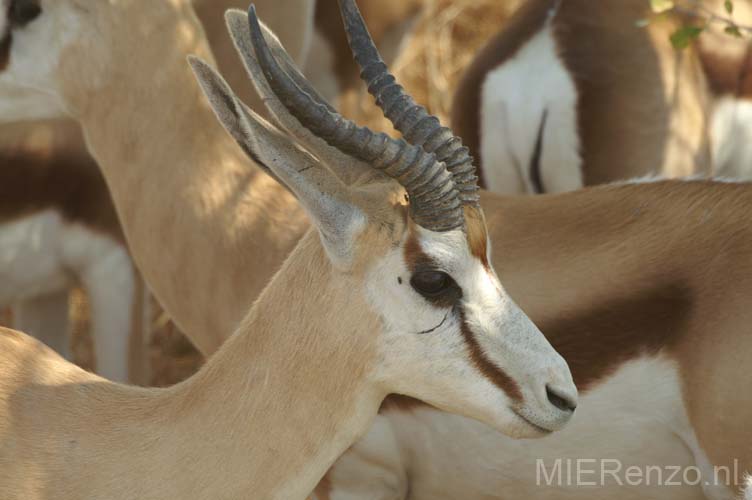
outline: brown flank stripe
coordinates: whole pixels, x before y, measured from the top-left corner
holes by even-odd
[[[112,202],[104,179],[94,160],[89,157],[78,154],[63,153],[53,154],[36,150],[20,148],[0,153],[0,224],[52,208],[56,209],[67,221],[78,222],[120,241],[125,241],[120,229],[116,212]]]

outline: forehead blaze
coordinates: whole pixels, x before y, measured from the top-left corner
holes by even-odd
[[[466,206],[464,209],[466,226],[465,230],[466,234],[466,240],[471,254],[475,257],[480,260],[483,265],[486,269],[490,269],[488,254],[488,240],[487,229],[484,216],[481,210],[474,207]],[[423,250],[420,244],[417,232],[413,224],[409,224],[408,232],[409,232],[405,247],[405,259],[409,269],[413,271],[418,264],[425,263],[429,263],[434,261]]]

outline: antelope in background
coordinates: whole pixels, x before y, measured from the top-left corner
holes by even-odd
[[[601,187],[560,196],[506,198],[483,192],[481,200],[494,250],[490,257],[511,294],[544,330],[548,338],[569,357],[578,383],[585,387],[587,405],[602,412],[577,411],[593,418],[585,425],[591,434],[574,436],[561,448],[579,454],[581,440],[589,437],[607,449],[593,450],[594,457],[618,452],[636,463],[694,464],[704,457],[713,465],[724,465],[737,456],[742,470],[749,467],[748,426],[752,413],[728,380],[743,386],[748,375],[738,360],[750,349],[748,335],[742,335],[750,308],[739,301],[749,287],[745,253],[752,239],[745,223],[751,195],[747,186],[706,182],[664,182],[655,184]],[[216,349],[238,323],[262,284],[307,227],[295,199],[247,161],[211,123],[213,118],[203,105],[184,62],[190,51],[209,55],[205,40],[181,29],[168,30],[165,18],[180,18],[179,26],[196,25],[191,9],[178,0],[154,2],[132,13],[126,0],[110,3],[84,22],[64,24],[62,41],[49,45],[42,35],[59,19],[79,19],[67,1],[43,3],[43,17],[15,34],[10,67],[0,74],[0,85],[12,86],[14,97],[0,98],[0,107],[18,115],[30,110],[22,106],[31,81],[64,104],[82,124],[95,155],[109,183],[134,252],[156,294],[195,343],[207,353]],[[368,476],[344,473],[348,458],[377,458],[381,462],[366,464],[381,473],[369,486],[387,486],[386,493],[396,496],[409,490],[417,498],[471,498],[476,487],[484,494],[503,492],[504,478],[516,478],[517,498],[540,496],[529,479],[530,454],[504,455],[504,443],[485,426],[472,427],[468,420],[450,421],[446,415],[427,407],[396,405],[393,398],[367,438],[357,445],[329,476],[334,498],[349,487],[367,484]],[[474,453],[462,463],[485,465],[464,469],[466,482],[446,484],[457,477],[457,462],[428,460],[410,441],[388,440],[392,419],[416,423],[420,418],[451,429],[457,440],[438,440],[421,424],[403,427],[428,437],[420,441],[430,447],[457,446],[456,454]],[[321,141],[311,135],[273,99],[274,117],[308,149],[321,150]],[[674,498],[702,498],[701,486],[672,488]],[[477,435],[501,457],[461,444]],[[331,162],[353,167],[353,158],[330,149]],[[570,495],[602,498],[602,490],[569,490]],[[46,54],[45,64],[23,65],[29,54]],[[645,491],[610,487],[608,493],[637,496]],[[133,41],[131,25],[141,25],[145,38]],[[459,148],[436,150],[446,162]],[[698,444],[690,450],[676,429],[689,441],[696,435]],[[164,196],[165,184],[184,196]],[[234,27],[241,36],[247,28],[243,18]],[[138,190],[147,175],[153,189]],[[123,103],[117,114],[111,112],[111,102]],[[679,383],[686,383],[687,393],[677,394]],[[174,128],[177,114],[186,126]],[[139,66],[138,73],[119,70]],[[635,374],[654,376],[647,382]],[[665,381],[658,392],[655,380]],[[159,73],[162,79],[144,78]]]
[[[9,124],[0,129],[0,266],[0,306],[12,306],[13,326],[38,338],[69,360],[70,328],[60,328],[69,321],[69,289],[81,283],[88,297],[91,313],[90,319],[97,373],[110,380],[149,384],[148,343],[150,328],[149,296],[130,258],[107,187],[87,149],[77,124],[73,121],[50,120]],[[313,22],[313,0],[264,1],[261,10],[301,61],[305,58]],[[238,86],[245,81],[245,71],[234,69],[235,51],[226,29],[222,12],[231,7],[245,6],[245,2],[234,0],[215,1],[196,0],[196,8],[224,67],[231,68],[227,73]],[[0,26],[1,49],[0,60],[7,64],[13,28],[23,28],[40,14],[39,2],[30,0],[0,0],[0,11],[9,13]],[[240,95],[260,108],[255,94],[249,90]],[[51,112],[38,103],[30,107],[46,117]]]
[[[239,49],[252,67],[256,88],[275,109],[282,107],[312,135],[326,140],[308,151],[241,103],[221,77],[197,57],[190,62],[220,120],[241,146],[290,188],[314,223],[246,316],[235,333],[198,374],[169,390],[128,388],[84,372],[21,333],[2,331],[2,395],[0,399],[0,496],[9,499],[234,499],[248,496],[287,500],[304,499],[334,460],[366,430],[386,394],[395,391],[422,398],[445,409],[478,418],[511,435],[534,437],[559,429],[571,418],[577,395],[566,365],[539,331],[506,294],[488,261],[488,240],[475,177],[467,164],[452,169],[421,147],[375,133],[346,120],[325,104],[294,87],[302,79],[269,31],[264,34],[253,9],[249,18],[237,11],[230,20]],[[118,6],[134,21],[141,21],[143,3]],[[185,16],[158,19],[162,30],[180,28]],[[332,135],[322,132],[336,125],[356,134]],[[344,153],[351,161],[339,162]]]
[[[145,289],[131,261],[103,178],[91,160],[65,148],[64,144],[49,144],[50,137],[59,139],[67,124],[49,123],[44,127],[34,124],[32,137],[26,134],[27,125],[15,124],[0,131],[3,144],[0,153],[0,305],[12,307],[13,326],[28,332],[70,360],[69,292],[74,286],[81,285],[89,298],[91,335],[93,340],[97,372],[110,379],[145,384],[149,382],[144,341],[149,328],[150,316]],[[24,141],[13,142],[14,136],[24,136]]]
[[[451,123],[478,160],[483,184],[491,191],[505,193],[557,193],[590,185],[654,174],[669,177],[713,174],[710,132],[712,99],[695,47],[677,53],[668,37],[684,21],[675,17],[638,28],[638,21],[651,17],[649,2],[642,0],[528,0],[475,58],[455,92]]]

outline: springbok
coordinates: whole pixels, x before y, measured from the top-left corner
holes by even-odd
[[[749,375],[741,364],[752,339],[741,334],[749,311],[742,299],[748,286],[744,251],[749,245],[745,206],[752,201],[749,186],[706,182],[665,182],[653,184],[609,186],[556,196],[507,198],[483,192],[481,198],[494,251],[490,256],[507,289],[536,322],[547,327],[546,335],[569,358],[591,408],[574,420],[573,425],[591,415],[584,438],[593,437],[592,456],[610,457],[618,453],[626,463],[693,464],[705,457],[710,464],[725,465],[738,457],[741,469],[748,468],[751,409],[727,381],[743,387]],[[295,199],[249,164],[214,125],[211,111],[204,106],[183,61],[190,51],[211,58],[206,42],[187,28],[196,24],[190,5],[177,0],[144,3],[123,0],[102,4],[91,0],[85,23],[67,0],[45,3],[42,18],[15,34],[9,68],[0,75],[0,82],[13,92],[0,100],[0,108],[21,115],[31,84],[64,105],[83,125],[92,148],[108,180],[134,254],[158,296],[195,343],[211,353],[228,334],[211,328],[233,329],[260,288],[307,225]],[[595,490],[536,489],[529,477],[536,463],[528,444],[505,455],[505,441],[485,427],[420,406],[396,405],[393,398],[367,439],[356,446],[330,474],[334,498],[361,483],[361,494],[368,490],[367,477],[354,468],[350,483],[342,472],[354,456],[376,471],[382,454],[385,471],[369,484],[374,492],[398,499],[408,488],[416,498],[468,498],[501,494],[511,480],[523,499],[562,495],[600,497],[651,494],[634,488]],[[380,439],[394,421],[420,424],[404,427],[422,435],[428,451],[412,453],[411,443]],[[271,93],[263,99],[278,110],[274,116],[300,140],[321,146],[303,130]],[[249,38],[243,14],[230,15],[230,26],[237,40]],[[675,498],[701,498],[700,486],[669,487]],[[471,442],[479,436],[501,459],[461,442]],[[449,449],[459,457],[458,462],[428,460]],[[570,437],[569,450],[580,456],[583,434]],[[697,445],[690,451],[675,429],[695,437]],[[54,43],[45,40],[52,26],[59,26]],[[144,35],[134,42],[131,26],[139,26]],[[165,196],[161,185],[168,185],[181,196]],[[114,114],[109,106],[116,100],[125,104]],[[246,58],[253,75],[260,72],[251,58]],[[29,65],[28,54],[39,54],[35,61],[43,64]],[[638,412],[655,409],[654,418]],[[659,377],[646,381],[635,374]],[[184,126],[174,127],[177,114]],[[678,396],[680,381],[687,390]],[[457,477],[458,463],[465,477]]]
[[[0,106],[0,120],[9,122],[54,116],[68,116],[73,109],[87,110],[88,120],[73,112],[83,123],[87,140],[114,193],[118,213],[138,261],[157,290],[156,296],[205,355],[213,353],[243,317],[244,309],[256,297],[308,226],[306,219],[293,197],[257,169],[249,169],[247,160],[216,122],[210,109],[202,104],[202,98],[184,59],[189,52],[209,53],[204,31],[187,2],[156,2],[141,10],[129,5],[128,17],[162,47],[163,53],[134,43],[131,31],[110,29],[108,25],[121,22],[118,7],[104,8],[106,4],[63,1],[48,4],[34,0],[13,0],[12,9],[38,12],[39,17],[24,26],[8,24],[7,65],[0,87],[4,97]],[[56,63],[61,53],[42,48],[47,44],[60,49],[77,36],[82,53],[73,53],[68,77],[78,105],[64,102],[45,90],[45,82],[31,83],[24,77],[41,68],[61,70],[51,77],[55,88],[67,70]],[[224,24],[217,23],[207,1],[197,1],[211,36],[225,61],[223,68],[236,68],[229,60],[230,41]],[[138,73],[127,73],[132,82],[123,79],[118,61],[141,65],[150,64],[151,75],[163,74],[161,98],[154,100],[160,88],[153,79],[147,83],[154,91],[140,92],[145,83]],[[118,82],[118,95],[134,107],[132,112],[111,113],[114,95],[103,90],[109,80]],[[245,268],[245,278],[232,281],[209,292],[224,264],[227,276]],[[60,133],[64,153],[71,149],[83,155],[86,148],[82,141],[69,140],[68,129]],[[98,31],[105,29],[110,33],[109,43],[116,52],[131,46],[124,57],[105,53]],[[140,122],[157,108],[166,110],[150,131]],[[154,186],[168,183],[185,196],[163,196]],[[176,110],[189,117],[180,129],[173,128]],[[164,174],[153,186],[142,186],[142,177]],[[156,38],[162,18],[175,28]],[[311,0],[280,0],[276,4],[307,5]],[[200,314],[195,305],[214,303],[207,314]],[[231,81],[239,82],[241,70],[227,71]],[[45,52],[41,59],[26,57],[38,49]],[[241,190],[227,179],[255,187]],[[283,213],[289,214],[291,223],[279,224]],[[301,21],[297,34],[304,33],[309,23]],[[86,84],[104,91],[89,95]],[[303,40],[287,40],[303,50]],[[77,26],[67,24],[66,17],[80,21]],[[201,264],[210,261],[216,262],[211,269]],[[17,68],[27,74],[14,78]],[[259,99],[250,91],[242,97]],[[224,5],[237,4],[237,0],[225,0]],[[205,223],[210,229],[194,232]],[[87,43],[98,45],[89,53]]]
[[[752,266],[746,256],[752,246],[752,233],[745,222],[752,202],[752,185],[676,181],[639,185],[609,186],[556,196],[484,200],[489,228],[496,233],[495,263],[505,283],[542,328],[552,345],[567,359],[582,396],[577,417],[563,432],[534,442],[515,442],[482,425],[405,399],[388,400],[369,434],[340,459],[317,489],[319,499],[486,499],[490,498],[731,499],[752,465],[752,433],[747,424],[752,415],[751,400],[735,388],[750,382],[746,359],[752,350],[752,339],[747,333],[746,289],[752,285]],[[434,150],[430,124],[436,121],[402,91],[379,58],[353,0],[339,0],[352,49],[371,93],[392,123],[410,141]],[[546,262],[543,266],[532,264],[537,258]]]
[[[565,362],[505,292],[488,261],[487,233],[471,165],[452,169],[418,146],[356,126],[301,92],[284,67],[289,61],[272,55],[254,11],[250,10],[250,39],[268,87],[312,135],[326,140],[308,151],[240,103],[222,78],[197,57],[190,61],[220,120],[249,153],[270,170],[300,200],[313,224],[234,333],[197,375],[171,389],[138,389],[114,384],[80,370],[29,338],[6,329],[3,334],[0,422],[0,497],[10,499],[235,499],[249,496],[290,500],[305,498],[337,457],[365,431],[388,392],[404,393],[483,421],[510,435],[534,437],[559,429],[572,417],[577,395]],[[353,134],[326,134],[334,125]],[[350,161],[338,162],[344,152]]]
[[[2,200],[0,235],[3,250],[0,259],[0,306],[12,305],[15,328],[32,334],[70,360],[68,328],[60,328],[68,319],[68,291],[72,285],[83,284],[91,306],[91,325],[97,373],[111,380],[148,384],[150,379],[148,363],[149,301],[148,294],[130,259],[107,188],[87,150],[77,124],[71,120],[48,120],[37,122],[13,123],[0,128],[0,193]],[[261,0],[260,10],[302,63],[309,47],[313,20],[313,0]],[[245,79],[245,71],[234,69],[235,51],[224,24],[223,9],[246,5],[238,0],[195,0],[196,8],[225,73],[235,85]],[[20,28],[33,21],[40,12],[38,2],[0,0],[0,12],[9,13],[0,26],[0,37],[4,51],[10,48],[10,29]],[[241,92],[241,97],[256,106],[262,106],[254,92]]]
[[[557,193],[590,185],[656,174],[669,178],[712,173],[709,135],[711,101],[703,70],[694,48],[677,53],[668,37],[683,20],[669,19],[638,28],[637,22],[651,16],[649,2],[642,0],[530,0],[521,6],[469,66],[456,91],[452,111],[452,125],[478,159],[482,182],[491,191],[502,193]]]
[[[25,124],[16,124],[11,134],[4,134],[0,151],[0,305],[12,307],[13,326],[31,334],[70,360],[68,292],[76,285],[82,285],[89,299],[91,333],[98,373],[114,381],[148,383],[144,338],[148,332],[149,310],[145,289],[131,261],[104,181],[95,164],[72,151],[48,146],[49,135],[55,135],[57,124],[49,124],[45,130],[35,127],[36,136],[23,143],[9,144],[9,135],[24,135]]]

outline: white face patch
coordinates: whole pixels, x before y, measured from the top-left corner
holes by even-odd
[[[441,271],[447,273],[461,289],[462,297],[453,304],[432,303],[410,285],[412,274],[404,249],[407,242],[391,251],[369,274],[366,287],[368,299],[383,320],[385,328],[383,347],[384,377],[404,394],[421,399],[445,410],[465,415],[483,421],[508,434],[521,437],[541,435],[540,429],[559,429],[571,416],[555,409],[546,398],[546,385],[554,385],[574,400],[576,393],[567,365],[504,290],[493,271],[486,268],[479,258],[471,254],[464,231],[435,233],[418,228],[415,235],[425,256]]]
[[[484,175],[489,189],[495,193],[535,193],[530,166],[540,134],[541,145],[539,162],[542,186],[545,192],[553,193],[580,189],[583,185],[577,118],[577,91],[574,81],[558,55],[556,41],[548,25],[521,47],[516,55],[488,73],[481,91],[481,158]]]
[[[76,37],[82,36],[78,29],[82,24],[67,2],[43,2],[41,15],[24,27],[13,27],[9,66],[0,73],[0,123],[24,120],[53,118],[67,116],[61,93],[56,72],[62,53]]]

